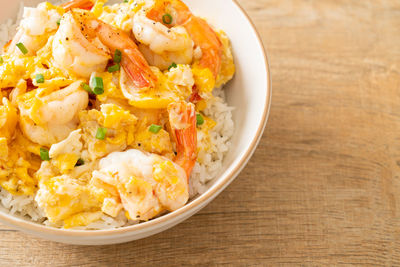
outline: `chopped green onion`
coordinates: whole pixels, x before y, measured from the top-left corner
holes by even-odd
[[[2,58],[0,55],[0,64],[3,64],[4,62],[3,56]]]
[[[100,95],[104,93],[104,89],[103,80],[101,77],[93,77],[91,81],[91,86],[93,89],[93,93],[97,95]]]
[[[112,73],[120,70],[120,66],[118,63],[114,65],[109,67],[108,70],[108,72]]]
[[[93,93],[93,92],[89,85],[85,83],[81,83],[80,87],[89,93]]]
[[[49,161],[50,159],[49,155],[49,151],[48,150],[44,148],[40,148],[40,158],[44,161]]]
[[[28,49],[25,47],[23,43],[17,43],[16,45],[19,49],[24,55],[28,53]]]
[[[44,75],[42,74],[37,74],[35,78],[37,84],[38,83],[44,83],[45,79],[44,80]]]
[[[61,22],[61,16],[57,21],[57,25],[59,26]]]
[[[120,63],[122,59],[122,52],[120,50],[116,49],[114,55],[113,61],[116,63]]]
[[[130,1],[128,0],[124,0],[123,3],[128,3]]]
[[[203,125],[204,123],[204,119],[202,115],[201,114],[197,114],[196,116],[197,126]]]
[[[80,157],[75,165],[76,167],[81,166],[85,164],[84,160],[81,158]]]
[[[153,124],[149,127],[149,131],[156,134],[162,129],[162,126],[157,125]]]
[[[97,129],[96,138],[100,140],[104,140],[106,136],[107,130],[107,128],[104,128],[100,127]]]
[[[169,14],[167,13],[163,15],[162,19],[165,24],[171,24],[173,20],[172,16]]]
[[[174,62],[168,67],[168,71],[170,71],[171,68],[177,68],[177,64]]]

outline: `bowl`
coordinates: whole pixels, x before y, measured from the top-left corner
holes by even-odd
[[[212,25],[225,31],[231,40],[237,71],[234,79],[224,87],[229,105],[235,107],[233,114],[236,129],[232,140],[232,147],[225,159],[219,174],[214,180],[210,182],[208,190],[204,193],[196,197],[180,209],[150,221],[135,225],[111,230],[70,230],[53,228],[27,221],[23,218],[8,214],[4,208],[0,207],[0,221],[6,225],[41,238],[64,243],[84,245],[100,245],[121,243],[143,238],[158,233],[174,226],[188,218],[207,205],[231,183],[245,166],[251,157],[263,133],[268,117],[271,100],[271,82],[267,58],[260,38],[250,19],[236,1],[228,0],[184,0],[194,13],[207,19]],[[16,17],[21,1],[0,0],[0,24],[7,19]],[[25,5],[32,6],[43,1],[37,0],[24,0]]]

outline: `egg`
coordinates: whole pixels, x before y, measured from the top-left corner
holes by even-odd
[[[235,72],[235,68],[230,41],[228,37],[224,31],[220,30],[217,34],[223,45],[223,51],[221,59],[221,69],[216,81],[215,86],[216,87],[218,88],[222,86],[230,80],[231,80]]]
[[[77,180],[67,175],[62,175],[45,179],[40,182],[39,189],[36,195],[35,199],[39,206],[45,213],[51,223],[55,224],[66,221],[68,227],[71,227],[81,225],[82,218],[73,218],[78,214],[89,211],[100,211],[100,204],[91,194],[89,187],[84,184],[82,184]]]

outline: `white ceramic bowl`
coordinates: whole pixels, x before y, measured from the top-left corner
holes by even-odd
[[[203,194],[190,201],[187,205],[176,211],[145,223],[113,230],[85,231],[56,229],[37,224],[18,217],[9,215],[4,208],[0,207],[0,222],[22,231],[39,237],[54,241],[73,244],[90,245],[97,245],[121,243],[143,238],[160,232],[172,227],[190,217],[209,203],[231,183],[245,166],[253,153],[261,137],[267,121],[271,99],[271,85],[268,64],[262,43],[252,23],[244,11],[234,0],[185,0],[194,13],[208,19],[211,24],[224,30],[231,40],[237,69],[235,77],[225,88],[229,105],[236,107],[234,114],[234,121],[236,130],[232,141],[233,145],[225,160],[219,175],[210,185],[209,189]],[[15,17],[21,0],[0,0],[0,23],[3,23],[6,19]],[[34,5],[43,1],[37,0],[24,0],[25,5]]]

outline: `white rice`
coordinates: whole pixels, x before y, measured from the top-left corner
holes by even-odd
[[[224,90],[215,88],[214,93],[215,98],[208,103],[208,106],[204,112],[206,116],[211,118],[218,123],[210,132],[210,138],[212,150],[205,152],[201,155],[202,160],[201,164],[197,162],[190,177],[189,188],[191,197],[204,193],[208,188],[207,184],[210,180],[214,179],[221,169],[223,160],[231,145],[230,140],[234,132],[234,124],[232,118],[232,112],[233,108],[228,106],[225,100]],[[53,227],[60,227],[49,222],[34,200],[34,196],[14,196],[7,191],[0,187],[0,204],[11,214],[16,215],[25,219]],[[138,223],[127,219],[122,211],[115,219],[104,214],[101,219],[84,227],[75,227],[74,229],[86,230],[107,229],[113,229]],[[23,2],[21,2],[20,10],[16,20],[9,19],[0,26],[0,43],[1,47],[14,36],[15,32],[23,13]],[[198,138],[200,143],[202,139],[200,132]]]

